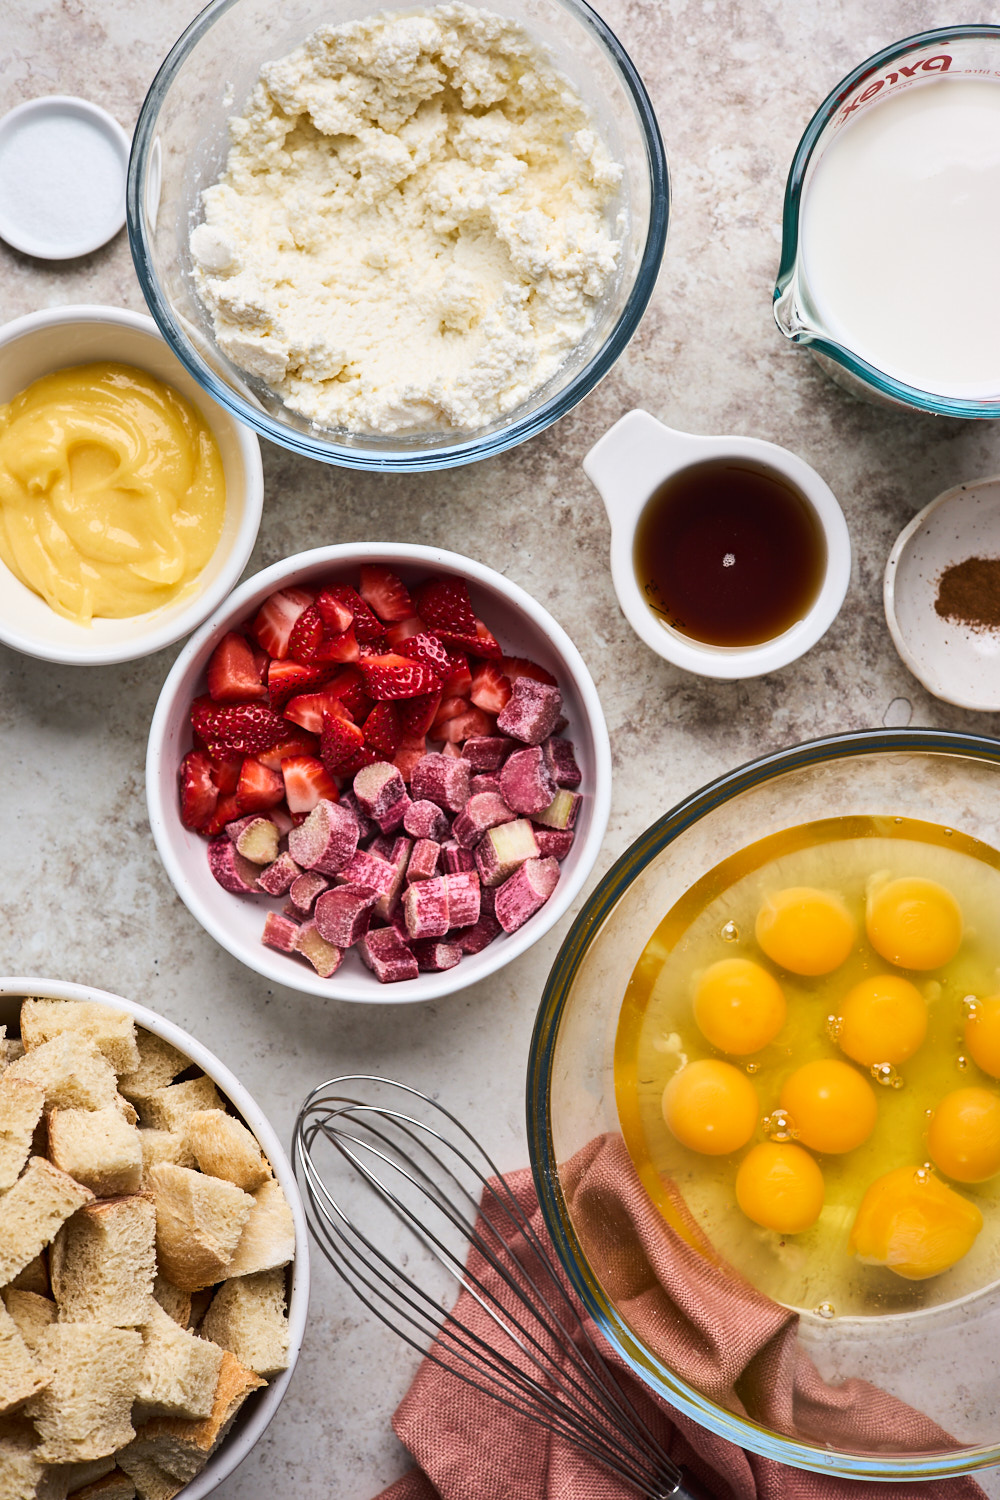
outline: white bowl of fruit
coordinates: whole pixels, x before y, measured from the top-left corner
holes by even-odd
[[[424,1000],[464,988],[522,954],[564,914],[592,870],[608,820],[611,774],[608,735],[596,689],[580,654],[556,621],[524,591],[481,563],[436,548],[351,544],[321,548],[286,559],[245,582],[185,646],[164,684],[151,726],[147,763],[147,796],[152,833],[167,872],[192,914],[231,955],[274,982],[308,993],[365,1002]]]

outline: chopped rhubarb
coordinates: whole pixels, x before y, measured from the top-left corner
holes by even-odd
[[[469,794],[470,770],[469,763],[463,758],[449,758],[437,753],[430,753],[423,756],[413,768],[410,794],[413,800],[430,800],[445,810],[456,813],[461,811],[468,799]]]
[[[471,736],[465,742],[462,749],[463,756],[474,770],[486,772],[498,770],[510,752],[515,749],[517,742],[509,736]]]
[[[501,733],[508,734],[529,745],[539,745],[551,735],[561,712],[562,700],[558,687],[523,676],[513,682],[510,700],[497,717],[496,726]]]
[[[417,839],[413,846],[406,872],[406,880],[410,882],[429,879],[437,875],[442,845],[432,839]]]
[[[417,961],[412,952],[394,928],[387,927],[367,932],[358,945],[358,952],[363,962],[373,972],[380,983],[392,983],[415,978],[418,972]]]
[[[485,792],[501,795],[499,777],[491,774],[480,773],[472,776],[470,783],[470,798]]]
[[[464,849],[454,840],[449,840],[442,845],[442,859],[446,873],[454,873],[462,871],[471,871],[476,869],[476,861],[472,851]]]
[[[443,937],[450,929],[447,875],[418,881],[408,886],[403,898],[403,909],[408,933],[411,938],[417,939]]]
[[[540,857],[553,857],[561,861],[567,857],[575,838],[574,830],[570,829],[563,830],[552,828],[534,826],[534,833]]]
[[[450,935],[451,940],[459,945],[463,953],[470,955],[480,952],[504,931],[493,913],[482,911],[477,923],[463,929],[454,930]]]
[[[391,919],[397,907],[413,845],[411,839],[401,836],[395,839],[385,855],[394,870],[393,880],[389,889],[380,896],[376,909],[376,916],[387,921]]]
[[[368,931],[372,918],[372,910],[378,898],[377,892],[366,886],[339,885],[318,895],[314,909],[314,919],[318,931],[327,941],[342,949],[350,948]]]
[[[262,817],[252,817],[233,840],[237,852],[256,866],[272,865],[278,855],[279,836],[277,827],[270,819]],[[231,836],[227,829],[227,836]]]
[[[555,858],[528,859],[496,892],[495,916],[505,932],[510,933],[518,929],[549,899],[559,879],[559,864]]]
[[[548,806],[544,809],[533,814],[534,822],[559,830],[571,829],[574,824],[582,801],[581,795],[565,789],[559,789]]]
[[[481,902],[480,880],[476,872],[455,872],[444,876],[447,891],[449,923],[449,928],[462,928],[474,924],[480,916]]]
[[[452,830],[455,840],[466,849],[473,850],[485,832],[494,827],[513,820],[516,815],[502,795],[486,792],[470,796],[464,809],[455,819]]]
[[[411,950],[417,962],[418,970],[425,972],[443,972],[456,966],[462,958],[463,950],[458,943],[432,939],[412,942]]]
[[[223,834],[212,839],[208,846],[208,858],[210,871],[217,882],[232,893],[246,893],[256,891],[259,867],[239,853],[227,835]]]
[[[520,814],[536,814],[547,808],[551,802],[556,788],[545,754],[540,744],[513,752],[501,768],[499,776],[501,795],[509,807]]]
[[[330,881],[316,871],[304,871],[293,880],[288,892],[291,904],[300,913],[306,917],[311,913],[318,895],[329,888]]]
[[[258,879],[259,889],[272,896],[279,896],[289,892],[292,885],[302,873],[296,863],[285,850],[276,857],[261,873]]]
[[[376,822],[383,833],[391,832],[401,825],[410,802],[401,773],[392,763],[381,761],[360,769],[354,777],[353,791],[363,811]]]
[[[407,834],[414,838],[434,839],[440,843],[449,833],[449,821],[444,812],[434,803],[426,799],[412,802],[405,812],[403,825]]]
[[[341,871],[335,877],[335,883],[367,887],[380,896],[387,894],[393,887],[396,876],[395,865],[390,859],[369,850],[358,849]]]
[[[483,884],[487,886],[497,886],[507,879],[526,859],[538,858],[538,849],[531,823],[525,819],[519,819],[493,828],[486,833],[475,850],[476,865]]]
[[[262,944],[278,951],[290,954],[296,952],[296,943],[300,929],[300,924],[287,916],[272,911],[267,914],[262,934]]]
[[[323,873],[335,874],[347,863],[357,848],[359,836],[358,822],[353,813],[341,804],[322,799],[302,823],[288,834],[288,851],[303,869],[316,869]]]
[[[317,928],[314,920],[310,919],[302,924],[295,937],[294,942],[295,951],[302,954],[312,965],[321,978],[329,978],[337,971],[342,961],[343,954],[339,948],[322,937]]]
[[[582,780],[582,774],[576,760],[572,742],[557,736],[552,736],[545,741],[543,746],[556,786],[574,789],[579,786]]]

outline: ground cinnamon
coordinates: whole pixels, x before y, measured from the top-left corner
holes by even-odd
[[[935,610],[939,616],[981,630],[1000,630],[1000,558],[973,557],[946,568],[939,579]]]

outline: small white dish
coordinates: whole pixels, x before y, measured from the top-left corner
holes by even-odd
[[[847,525],[835,496],[819,475],[796,454],[764,440],[741,437],[702,437],[673,430],[643,410],[633,410],[617,422],[584,457],[583,469],[602,496],[611,524],[611,571],[616,594],[625,617],[642,640],[661,657],[695,674],[720,679],[745,679],[769,673],[798,659],[822,637],[840,611],[850,579],[851,547]],[[648,607],[636,575],[633,554],[637,525],[648,502],[666,480],[692,466],[718,459],[745,460],[775,472],[794,485],[810,506],[826,540],[826,564],[823,580],[815,599],[803,618],[774,638],[757,645],[726,647],[703,643],[673,628]]]
[[[125,221],[125,189],[130,148],[129,138],[116,120],[102,108],[82,98],[57,95],[30,100],[9,111],[0,121],[0,237],[17,250],[40,259],[68,259],[85,255],[104,245],[122,229]]]
[[[884,608],[890,633],[902,661],[922,684],[940,700],[974,711],[1000,711],[1000,629],[971,626],[937,613],[936,606],[940,581],[947,568],[972,558],[1000,559],[1000,475],[956,486],[935,498],[912,519],[896,540],[886,564],[883,583]]]
[[[214,554],[187,594],[150,612],[120,619],[96,618],[88,627],[60,615],[0,563],[0,641],[30,656],[70,665],[105,665],[139,658],[166,647],[194,630],[223,600],[241,576],[256,541],[263,507],[263,472],[258,437],[203,392],[169,348],[149,316],[114,307],[83,305],[48,309],[21,317],[0,328],[0,406],[43,375],[74,365],[113,360],[141,368],[175,388],[200,411],[219,445],[226,482],[226,507],[222,533]]]

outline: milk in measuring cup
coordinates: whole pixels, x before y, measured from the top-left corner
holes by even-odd
[[[974,399],[1000,396],[1000,81],[939,77],[890,96],[852,115],[826,148],[804,193],[800,244],[806,291],[820,322],[838,342],[884,373],[929,393]]]

